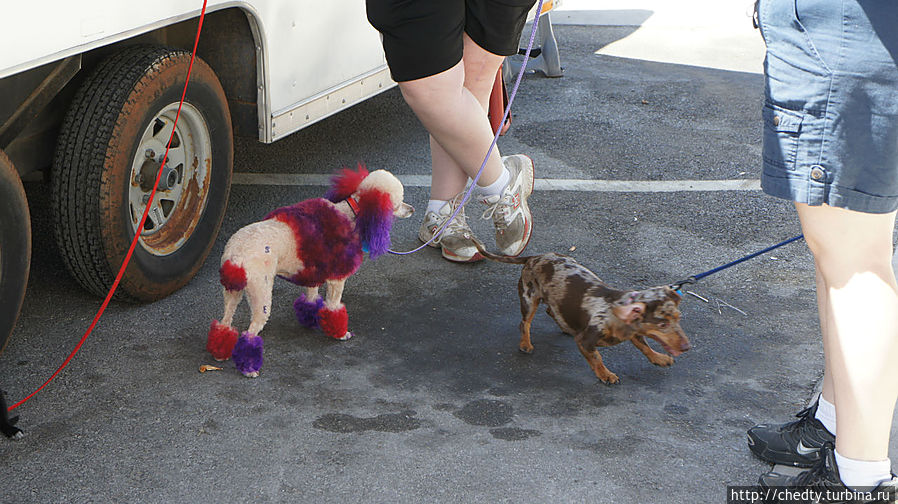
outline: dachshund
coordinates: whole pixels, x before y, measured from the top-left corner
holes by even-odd
[[[499,262],[523,265],[518,287],[522,317],[519,350],[528,354],[533,351],[530,334],[531,323],[541,302],[547,305],[547,312],[564,332],[574,336],[578,348],[599,380],[607,384],[619,383],[619,378],[604,365],[597,348],[615,345],[628,340],[654,364],[667,367],[673,364],[673,358],[690,349],[690,343],[679,324],[680,314],[678,307],[681,297],[671,286],[660,286],[638,291],[624,291],[615,289],[602,282],[597,275],[569,256],[553,253],[524,257],[515,257],[492,254],[484,250],[483,244],[475,239],[475,245],[485,258]],[[670,356],[657,352],[646,343],[646,337],[656,340]]]

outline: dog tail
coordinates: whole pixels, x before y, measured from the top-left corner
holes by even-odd
[[[470,236],[476,247],[482,256],[493,261],[514,264],[524,264],[529,260],[538,256],[528,256],[524,257],[516,256],[499,255],[488,252],[480,240],[475,237]]]
[[[223,287],[229,291],[241,291],[246,287],[247,283],[246,271],[242,266],[235,263],[228,259],[221,267],[219,271],[220,275],[220,281]]]

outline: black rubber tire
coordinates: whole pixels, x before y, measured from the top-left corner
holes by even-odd
[[[82,85],[71,104],[59,136],[51,176],[51,205],[57,242],[63,260],[74,278],[87,290],[99,296],[105,296],[113,283],[133,238],[128,192],[132,177],[131,167],[138,153],[141,136],[158,112],[180,100],[190,59],[190,52],[159,46],[132,46],[102,61]],[[136,248],[116,293],[116,299],[128,301],[154,301],[165,297],[185,285],[203,264],[215,241],[227,206],[233,162],[233,137],[227,100],[218,78],[206,63],[198,58],[194,62],[185,102],[198,109],[211,140],[211,156],[209,186],[200,204],[185,204],[188,216],[197,220],[190,226],[170,228],[186,239],[174,252],[164,255],[149,253],[141,243]]]
[[[31,231],[30,216],[25,193],[19,176],[9,158],[0,149],[0,354],[2,354],[13,330],[24,298],[30,268],[31,248]]]

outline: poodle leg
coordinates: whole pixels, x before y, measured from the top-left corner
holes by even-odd
[[[248,300],[252,314],[252,319],[247,331],[254,335],[258,335],[263,329],[270,317],[273,284],[275,276],[272,272],[268,272],[249,279],[246,289]]]
[[[246,376],[252,378],[257,377],[263,362],[263,341],[261,337],[246,330],[237,341],[233,349],[232,358],[238,370]]]
[[[257,377],[263,361],[263,341],[259,334],[269,319],[271,310],[272,289],[275,276],[273,272],[258,272],[248,278],[246,292],[252,315],[252,319],[247,331],[243,332],[233,348],[231,356],[238,370],[248,377]]]
[[[224,315],[221,322],[213,321],[208,332],[207,343],[206,347],[216,360],[221,361],[227,360],[231,356],[233,348],[237,340],[238,333],[231,325],[236,309],[243,296],[243,291],[231,291],[223,288],[224,298]]]
[[[305,287],[305,294],[301,294],[294,302],[294,308],[297,319],[301,325],[311,329],[315,329],[320,327],[318,313],[325,302],[319,295],[317,287]]]
[[[227,326],[231,326],[236,309],[243,297],[243,290],[237,291],[231,291],[223,288],[224,296],[224,312],[221,323]]]
[[[323,307],[319,310],[318,314],[321,327],[327,335],[340,340],[346,340],[352,337],[352,333],[348,331],[348,315],[345,307],[341,301],[345,280],[339,280],[333,281],[329,280],[327,283],[327,297]]]
[[[342,306],[341,299],[345,283],[345,279],[341,280],[330,280],[326,281],[326,299],[325,303],[329,309],[333,309]]]

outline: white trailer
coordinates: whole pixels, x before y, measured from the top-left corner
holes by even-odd
[[[20,176],[39,171],[49,183],[51,211],[57,245],[70,274],[86,289],[102,297],[109,290],[135,233],[142,236],[116,294],[118,299],[144,301],[160,299],[186,284],[199,269],[213,245],[226,208],[232,171],[234,135],[250,136],[268,144],[394,86],[382,50],[379,34],[367,22],[364,0],[209,0],[190,84],[169,155],[145,226],[137,230],[168,140],[183,87],[203,1],[159,0],[150,3],[121,0],[45,1],[3,0],[0,61],[0,353],[17,317],[27,279],[30,254],[30,221]]]

